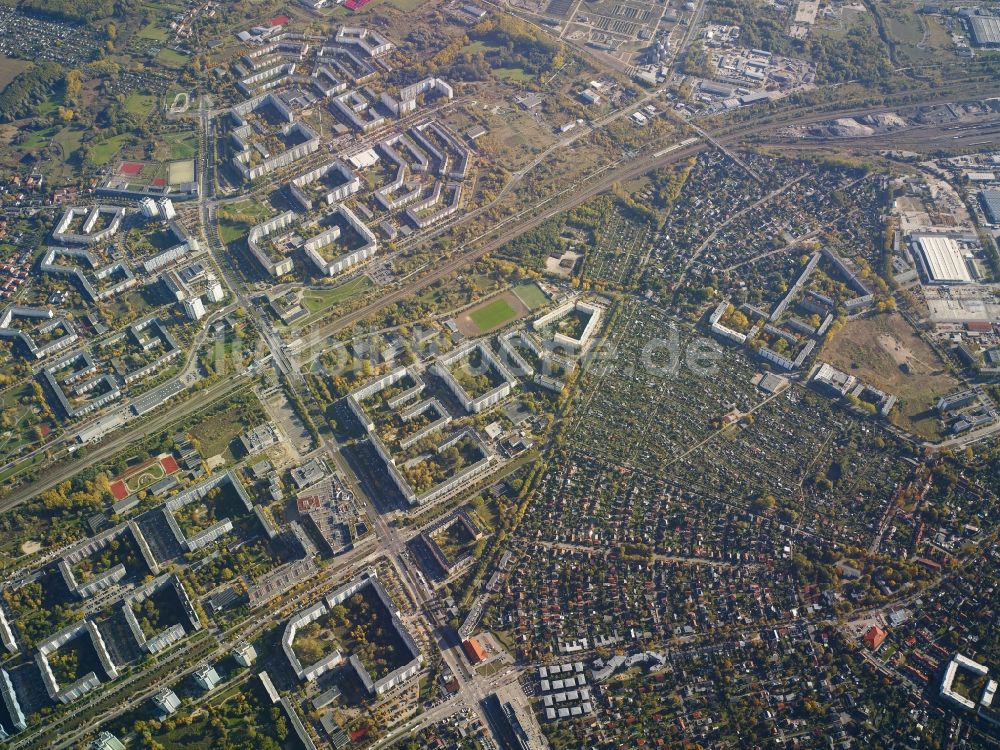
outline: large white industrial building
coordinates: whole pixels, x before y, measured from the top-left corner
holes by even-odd
[[[955,284],[972,283],[972,279],[963,252],[954,238],[943,235],[921,234],[912,236],[912,245],[922,264],[928,283]]]

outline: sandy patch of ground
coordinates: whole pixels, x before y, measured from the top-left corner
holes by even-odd
[[[894,420],[902,428],[931,440],[940,438],[939,421],[933,407],[937,398],[957,390],[961,385],[934,351],[898,313],[862,317],[849,321],[823,350],[820,359],[872,385],[898,397],[900,406]]]
[[[206,459],[206,464],[209,470],[212,471],[225,465],[226,461],[225,457],[221,454],[216,455]]]

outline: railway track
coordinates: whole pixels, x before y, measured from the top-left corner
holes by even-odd
[[[161,430],[214,403],[250,385],[250,380],[234,378],[222,381],[208,388],[196,397],[190,398],[176,407],[145,420],[141,424],[117,437],[100,444],[88,452],[85,462],[65,461],[52,465],[29,485],[19,488],[0,500],[0,512],[7,511],[71,478],[85,468],[112,457],[136,439],[136,434],[145,435]]]
[[[615,182],[626,181],[688,158],[711,147],[701,140],[695,144],[650,157],[643,153],[627,164],[608,169],[591,184],[571,186],[504,220],[496,227],[471,240],[456,253],[441,258],[430,273],[392,291],[364,306],[324,325],[304,338],[302,348],[314,348],[329,337],[418,292],[540,225],[553,215],[570,209],[608,190]],[[794,109],[780,116],[776,115],[751,125],[712,134],[713,140],[724,146],[733,146],[781,128],[843,117],[856,117],[899,109],[901,104],[881,103],[864,106],[852,105],[831,111],[828,105],[813,105]],[[918,102],[908,102],[906,106],[923,106],[962,99],[975,87],[976,96],[981,96],[982,82],[977,80],[964,86],[926,89],[931,95]],[[810,144],[838,143],[842,139],[815,139]],[[990,82],[990,94],[1000,94],[1000,83]],[[885,138],[890,141],[895,135],[890,133]],[[903,99],[902,94],[888,99]],[[911,97],[915,94],[911,91],[904,96]],[[495,234],[497,228],[503,228],[499,234]]]

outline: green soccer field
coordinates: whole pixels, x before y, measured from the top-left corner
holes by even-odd
[[[503,324],[515,318],[518,313],[506,299],[501,298],[471,313],[470,318],[479,329],[484,332]]]
[[[545,304],[548,300],[545,294],[539,286],[534,282],[529,282],[518,285],[514,288],[513,292],[529,309],[534,310]]]

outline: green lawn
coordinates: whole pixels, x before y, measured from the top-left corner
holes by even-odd
[[[344,283],[329,289],[320,290],[316,289],[308,289],[303,292],[302,299],[302,305],[313,315],[320,313],[335,305],[361,294],[371,288],[373,284],[367,276],[360,276]]]
[[[30,131],[30,134],[20,148],[25,151],[30,151],[47,145],[52,138],[56,133],[56,128],[52,126],[36,131]]]
[[[106,164],[124,144],[130,140],[131,134],[125,133],[107,139],[91,147],[91,159],[94,164],[100,166]]]
[[[534,310],[542,306],[547,303],[548,299],[545,294],[535,282],[530,282],[517,285],[513,290],[515,295],[530,309]]]
[[[501,298],[471,313],[470,317],[474,324],[483,332],[497,327],[517,317],[517,312],[506,299]]]
[[[244,200],[230,205],[219,210],[224,213],[252,215],[261,221],[263,221],[272,215],[273,211],[268,205],[258,201],[248,200]]]
[[[38,104],[36,111],[36,117],[43,118],[55,113],[58,107],[64,104],[64,98],[62,93],[50,90],[46,99]]]
[[[129,113],[144,119],[149,116],[156,104],[156,96],[134,91],[127,96],[125,103],[125,110]]]
[[[499,50],[501,48],[494,45],[490,45],[480,40],[476,40],[466,45],[460,50],[461,52],[473,54]]]
[[[63,150],[64,159],[68,157],[80,148],[83,135],[87,132],[86,129],[65,128],[56,135],[54,140],[60,145]]]
[[[187,64],[189,57],[167,48],[162,48],[156,57],[156,60],[169,67],[181,67]]]
[[[898,17],[890,16],[885,20],[891,37],[904,44],[911,45],[915,45],[922,41],[923,35],[923,30],[920,20],[915,13],[903,13]]]
[[[168,39],[168,33],[167,29],[159,27],[154,20],[137,32],[137,36],[140,38],[164,42]]]
[[[415,10],[427,0],[389,0],[390,4],[399,9],[405,11],[411,11]]]
[[[219,216],[219,232],[221,240],[224,244],[229,245],[247,235],[252,225],[243,222],[230,220]]]
[[[517,68],[501,67],[493,70],[494,74],[500,78],[515,82],[525,82],[531,80],[531,76],[522,68]]]
[[[6,482],[15,476],[38,466],[46,461],[46,457],[44,452],[40,452],[20,462],[9,467],[0,473],[0,482]]]
[[[166,143],[169,150],[168,159],[173,160],[191,159],[197,156],[198,141],[196,133],[189,131],[167,134],[163,136],[163,141]]]
[[[220,237],[225,244],[230,244],[245,236],[254,225],[267,219],[273,212],[269,205],[264,203],[246,200],[221,208],[219,212],[219,223]],[[253,218],[252,222],[244,219]]]

